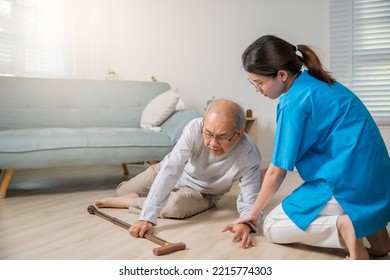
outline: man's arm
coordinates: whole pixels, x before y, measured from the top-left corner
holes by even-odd
[[[255,202],[260,190],[261,180],[261,173],[260,164],[254,166],[248,171],[244,175],[241,179],[239,184],[240,188],[240,192],[237,198],[237,209],[239,213],[240,217],[241,217],[248,213],[251,209]],[[258,234],[258,227],[257,229],[258,224],[254,223],[247,221],[249,222],[245,222],[250,229],[250,233],[254,234]]]
[[[240,192],[237,199],[237,209],[241,217],[250,211],[255,201],[260,189],[261,179],[261,174],[260,165],[261,161],[260,159],[256,162],[255,160],[252,167],[240,178],[239,187],[240,185]],[[251,235],[257,235],[258,231],[257,224],[255,224],[250,221],[245,221],[242,223],[233,223],[226,226],[222,229],[222,232],[230,231],[233,234],[232,241],[237,242],[241,241],[240,247],[245,249],[253,247],[256,245],[255,241]]]
[[[191,156],[192,151],[196,141],[196,137],[199,133],[201,119],[194,119],[185,127],[181,136],[171,152],[164,159],[161,163],[160,170],[155,179],[152,185],[148,195],[143,204],[139,220],[148,222],[152,225],[156,225],[159,212],[165,206],[168,201],[170,193],[179,180],[180,176],[181,176],[185,166]],[[143,227],[133,234],[137,235],[146,228],[150,230],[150,226],[142,222]]]
[[[258,220],[260,216],[262,211],[268,204],[274,195],[281,185],[285,177],[286,177],[287,171],[279,167],[270,164],[269,168],[268,168],[259,194],[253,206],[249,212],[243,216],[236,220],[236,223],[250,222],[254,222]]]

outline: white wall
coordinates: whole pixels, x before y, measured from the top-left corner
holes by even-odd
[[[111,67],[118,72],[120,79],[147,80],[153,75],[160,81],[166,81],[179,90],[187,107],[202,111],[208,99],[213,96],[230,98],[242,105],[244,109],[252,108],[254,117],[258,117],[258,143],[266,164],[272,154],[276,101],[272,101],[256,93],[247,80],[241,65],[241,54],[249,44],[259,37],[266,34],[274,34],[296,44],[303,43],[309,44],[318,49],[326,66],[328,58],[324,55],[328,53],[328,1],[320,0],[196,0],[116,0],[112,11],[114,20],[112,24],[113,35],[112,42],[113,54]]]

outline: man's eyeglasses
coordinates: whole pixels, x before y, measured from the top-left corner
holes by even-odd
[[[207,132],[204,132],[202,128],[202,133],[204,137],[208,140],[211,140],[213,137],[218,143],[222,143],[225,144],[231,141],[237,133],[237,132],[234,133],[232,137],[228,138],[227,136],[222,136],[216,135],[216,136],[211,133]]]
[[[260,83],[257,82],[249,78],[248,77],[248,81],[257,89],[255,90],[263,90],[262,87],[270,80],[274,77],[274,75],[270,75],[264,82]]]

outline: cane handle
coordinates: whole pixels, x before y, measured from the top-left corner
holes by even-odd
[[[168,241],[165,245],[153,249],[153,254],[157,256],[163,255],[177,251],[186,249],[186,244],[181,242],[177,243],[168,243]]]

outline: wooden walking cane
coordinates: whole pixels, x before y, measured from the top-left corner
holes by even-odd
[[[163,255],[180,250],[182,250],[186,249],[186,244],[181,242],[177,243],[171,243],[164,240],[152,234],[146,233],[145,232],[144,237],[145,238],[161,246],[162,247],[154,248],[153,251],[154,255],[158,256]],[[90,205],[87,209],[90,214],[96,215],[109,221],[116,225],[117,225],[123,228],[128,229],[132,226],[131,225],[121,220],[104,213],[98,210],[97,209],[94,205]]]

